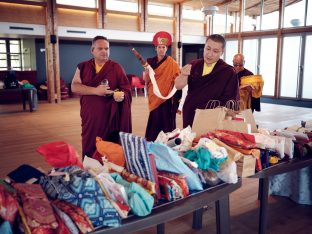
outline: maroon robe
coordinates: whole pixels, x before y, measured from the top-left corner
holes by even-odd
[[[233,67],[224,62],[222,59],[219,59],[215,66],[210,74],[203,76],[202,75],[204,63],[204,59],[199,59],[191,62],[192,67],[190,75],[188,78],[188,94],[185,100],[182,113],[183,113],[183,127],[192,126],[196,108],[197,109],[205,109],[209,100],[219,100],[221,105],[224,106],[228,100],[237,100],[239,89],[237,76]]]
[[[119,142],[119,131],[128,132],[132,132],[131,117],[131,87],[128,79],[122,67],[117,63],[111,60],[107,61],[98,74],[96,75],[94,59],[80,63],[78,66],[80,73],[82,84],[93,87],[97,87],[103,79],[107,79],[111,90],[119,89],[119,90],[124,92],[125,96],[124,100],[121,102],[116,102],[112,96],[82,95],[80,101],[81,108],[80,112],[82,124],[82,146],[83,156],[85,155],[92,156],[96,148],[95,146],[96,136],[98,136],[105,140],[116,142]]]
[[[146,141],[155,141],[160,131],[169,132],[173,131],[176,127],[176,114],[178,107],[179,103],[178,102],[181,96],[181,91],[178,91],[170,98],[161,104],[155,109],[150,112],[149,115],[145,135]],[[148,64],[154,69],[161,65],[167,58],[167,54],[159,63],[157,57],[157,56],[147,59]]]

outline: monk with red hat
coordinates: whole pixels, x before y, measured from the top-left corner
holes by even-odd
[[[157,137],[160,131],[169,132],[173,131],[176,127],[176,113],[178,106],[178,102],[180,93],[175,93],[171,98],[167,99],[160,98],[159,96],[154,93],[153,85],[150,79],[148,72],[146,70],[144,77],[147,83],[148,92],[149,116],[145,136],[148,141],[154,141]],[[179,65],[177,63],[174,59],[166,54],[167,51],[172,42],[171,34],[161,31],[154,35],[153,42],[157,54],[155,57],[147,59],[147,63],[152,67],[155,73],[154,77],[155,77],[159,90],[162,96],[166,97],[172,90],[174,88],[175,78],[179,75],[180,71]]]

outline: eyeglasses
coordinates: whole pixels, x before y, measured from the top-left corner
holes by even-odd
[[[234,67],[243,67],[245,65],[241,64],[233,64]]]

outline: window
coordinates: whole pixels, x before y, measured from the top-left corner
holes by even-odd
[[[312,84],[312,66],[311,68],[312,60],[312,35],[310,35],[306,37],[306,39],[305,46],[306,44],[305,50],[305,54],[304,59],[305,59],[304,63],[303,72],[303,83],[302,94],[302,98],[307,98],[312,99],[312,94],[311,90]]]
[[[173,5],[171,4],[166,4],[162,3],[154,2],[149,1],[148,4],[148,14],[151,15],[156,15],[169,17],[173,17]]]
[[[138,1],[136,0],[107,0],[106,3],[106,9],[108,10],[112,10],[125,12],[138,13]]]
[[[16,39],[1,39],[0,42],[0,70],[8,70],[12,69],[17,70],[22,70],[21,50],[21,45],[20,40]]]
[[[56,0],[56,3],[59,4],[75,6],[85,7],[92,8],[97,8],[98,4],[97,6],[97,0],[85,0],[81,1],[73,0]]]
[[[202,11],[200,10],[183,9],[183,14],[182,12],[183,18],[184,19],[188,19],[193,20],[204,21],[205,19],[205,17]]]
[[[245,67],[249,70],[255,74],[257,74],[258,55],[258,39],[245,39],[243,42],[243,52],[245,59]]]
[[[6,41],[4,40],[0,40],[0,70],[7,70],[8,65],[7,64],[7,56]]]
[[[236,40],[227,40],[226,43],[225,54],[224,52],[225,61],[226,63],[231,64],[233,63],[233,59],[234,55],[238,53],[238,41]]]
[[[255,6],[254,2],[248,1],[246,1],[245,14],[243,24],[243,31],[255,31],[260,29],[256,27],[260,26],[259,25],[260,18],[261,12],[261,4],[256,4]]]
[[[312,25],[312,2],[310,1],[308,1],[307,4],[308,4],[307,9],[308,7],[307,12],[307,24],[305,25]]]
[[[266,95],[274,96],[275,84],[276,59],[277,43],[277,38],[262,38],[261,41],[260,57],[260,61],[259,74],[261,74],[264,80],[263,94]]]
[[[216,34],[222,34],[226,33],[227,29],[226,28],[227,21],[226,12],[226,7],[219,7],[219,11],[213,17],[213,33]]]
[[[285,28],[290,27],[294,27],[303,26],[304,24],[305,6],[305,1],[302,1],[302,0],[298,2],[287,6],[285,6],[284,22],[284,26]]]
[[[287,37],[284,37],[283,40],[282,61],[281,78],[281,96],[286,97],[291,97],[296,98],[297,96],[298,83],[299,67],[300,50],[301,44],[301,40],[300,36],[291,36]]]

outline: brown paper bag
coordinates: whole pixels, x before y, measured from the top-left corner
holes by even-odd
[[[247,110],[240,111],[240,115],[241,115],[245,118],[245,122],[250,124],[251,128],[251,132],[254,133],[258,133],[258,131],[254,117],[252,112],[251,109],[245,109]]]
[[[196,109],[195,115],[193,123],[192,130],[194,132],[199,136],[210,131],[212,131],[216,129],[221,129],[222,125],[222,122],[225,118],[226,112],[226,108],[222,107],[217,107],[219,108],[209,109]]]
[[[241,177],[247,177],[255,174],[256,159],[254,156],[250,155],[245,155],[242,157],[237,161],[236,160],[237,170],[237,175]]]
[[[248,123],[242,121],[232,120],[223,120],[221,124],[221,128],[219,129],[233,131],[237,132],[246,133],[250,134],[251,132],[251,125]]]

